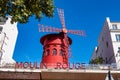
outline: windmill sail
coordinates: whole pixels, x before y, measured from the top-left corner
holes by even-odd
[[[110,72],[110,70],[107,74],[106,78],[104,79],[107,80],[114,80]]]

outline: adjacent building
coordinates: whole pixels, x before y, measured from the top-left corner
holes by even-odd
[[[99,46],[95,47],[95,49],[92,55],[91,60],[93,60],[98,57],[102,57],[104,59],[104,63],[107,64],[117,63],[117,66],[120,67],[120,22],[111,22],[109,17],[107,17],[103,26],[103,28],[100,34],[98,41],[98,45]]]
[[[17,37],[18,33],[17,27],[17,23],[16,23],[11,24],[10,20],[11,22],[11,17],[10,16],[5,18],[1,17],[0,18],[0,64],[14,63],[16,62],[12,59],[14,50]]]

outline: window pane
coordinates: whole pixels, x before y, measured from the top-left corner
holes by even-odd
[[[63,50],[60,50],[59,55],[62,56],[63,56]]]
[[[0,62],[2,58],[2,54],[3,54],[0,50]]]
[[[116,30],[117,29],[117,25],[115,24],[113,24],[112,27],[112,29]]]
[[[57,55],[57,50],[55,49],[53,49],[52,53],[53,51],[53,55]]]
[[[4,29],[2,28],[4,27],[0,26],[0,32]]]
[[[119,52],[120,51],[120,47],[118,47]]]
[[[46,50],[46,56],[50,55],[50,50]]]
[[[116,35],[116,41],[120,41],[120,35]]]

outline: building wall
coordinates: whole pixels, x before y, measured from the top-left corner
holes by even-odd
[[[115,58],[114,48],[113,39],[112,35],[114,34],[111,35],[111,33],[110,29],[112,24],[111,23],[109,18],[106,18],[105,22],[103,26],[103,28],[100,34],[98,41],[98,46],[96,47],[98,47],[96,51],[95,50],[93,54],[95,54],[97,55],[94,55],[94,58],[101,57],[106,61],[104,63],[108,64],[117,62],[116,61]],[[91,59],[93,59],[93,56],[92,57]]]
[[[3,33],[4,38],[3,36],[1,40],[2,42],[1,41],[2,47],[0,45],[1,49],[1,53],[0,51],[1,55],[2,53],[1,58],[1,62],[0,63],[3,64],[9,63],[13,63],[16,62],[12,59],[14,50],[17,37],[18,33],[17,27],[17,23],[12,24],[10,23],[11,19],[10,15],[7,20],[6,18],[6,22],[5,20],[2,24],[2,22],[0,23],[0,27],[3,27],[3,29],[1,33],[2,35]]]
[[[104,57],[105,63],[109,64],[110,63],[115,63],[114,50],[113,51],[112,37],[110,34],[111,32],[110,31],[111,23],[109,18],[106,18],[106,20],[104,24],[103,29],[101,33],[101,37],[99,39],[99,45],[101,46],[102,50],[102,52],[101,52],[103,56],[102,55],[103,59]]]
[[[119,39],[120,35],[120,22],[113,22],[110,24],[112,24],[110,29],[111,33],[112,43],[113,46],[115,59],[118,67],[120,68],[120,37]],[[114,26],[115,24],[117,28],[114,28]],[[117,35],[119,35],[118,39],[117,40]]]

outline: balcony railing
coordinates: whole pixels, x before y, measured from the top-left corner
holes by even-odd
[[[110,32],[120,32],[120,29],[110,29]]]

